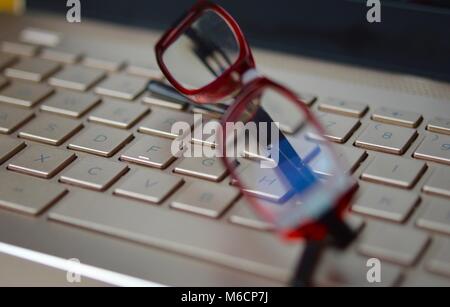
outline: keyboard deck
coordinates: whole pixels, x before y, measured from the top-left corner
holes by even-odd
[[[177,158],[170,155],[171,124],[177,120],[192,121],[192,112],[205,112],[181,103],[157,99],[145,90],[149,80],[162,77],[156,68],[126,64],[126,59],[117,61],[16,41],[3,41],[0,51],[0,210],[9,210],[34,218],[43,218],[49,223],[60,223],[81,231],[87,230],[163,249],[282,282],[288,281],[302,246],[282,241],[272,233],[272,225],[255,217],[235,187],[230,186],[230,178],[218,159],[204,158]],[[345,254],[330,250],[325,256],[326,261],[315,278],[318,285],[365,285],[366,258],[377,257],[383,262],[383,285],[419,285],[428,283],[450,285],[450,112],[429,117],[413,110],[398,109],[390,106],[378,107],[359,102],[326,97],[318,93],[300,93],[327,128],[325,137],[335,144],[339,158],[347,160],[350,171],[358,181],[359,189],[348,213],[348,220],[361,234]],[[295,120],[287,110],[281,127],[291,138]],[[195,139],[196,146],[212,146],[207,141]],[[206,113],[213,120],[219,115]]]

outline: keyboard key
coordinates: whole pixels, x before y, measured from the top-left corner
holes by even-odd
[[[132,140],[133,136],[132,134],[121,130],[98,126],[91,126],[68,145],[70,149],[81,151],[106,157],[109,157],[113,155],[130,141]]]
[[[364,180],[396,186],[403,188],[412,188],[427,168],[425,163],[408,159],[389,156],[377,156],[364,171],[360,177]]]
[[[242,159],[239,160],[240,164],[236,170],[242,185],[245,191],[252,196],[265,199],[271,201],[278,202],[282,201],[292,194],[290,185],[277,175],[275,169],[265,168],[261,168],[259,162]]]
[[[0,105],[0,133],[9,134],[15,131],[18,127],[22,125],[33,117],[34,113],[31,111],[13,107],[5,105]]]
[[[46,78],[55,72],[60,68],[59,64],[54,62],[42,59],[32,58],[22,59],[17,63],[10,67],[5,70],[5,75],[9,77],[31,81],[39,82]]]
[[[171,207],[181,210],[202,215],[213,218],[219,218],[222,214],[232,203],[239,195],[239,190],[231,187],[218,185],[209,183],[193,182],[185,189],[179,193],[177,198],[171,203]]]
[[[422,232],[397,225],[387,224],[382,222],[369,224],[363,234],[362,242],[359,246],[359,252],[367,256],[374,257],[406,266],[411,266],[416,262],[427,246],[429,239],[428,235]]]
[[[289,101],[285,100],[280,100],[277,93],[273,98],[271,91],[266,91],[268,92],[264,94],[264,98],[262,102],[262,106],[272,118],[273,121],[278,123],[280,130],[286,133],[291,134],[295,133],[301,126],[304,122],[304,118],[302,118],[302,113],[299,111],[297,106]]]
[[[56,32],[32,27],[28,27],[20,31],[20,41],[26,43],[38,45],[43,46],[52,46],[50,47],[57,46],[61,41],[62,35]]]
[[[194,115],[192,114],[174,111],[162,109],[158,109],[154,108],[151,113],[143,123],[139,126],[139,132],[144,133],[171,138],[175,138],[187,132],[184,129],[181,133],[179,132],[172,132],[172,127],[174,124],[179,122],[184,123],[191,127],[194,125]]]
[[[67,191],[63,186],[51,183],[35,178],[9,172],[7,174],[3,173],[0,177],[0,208],[4,208],[14,210],[23,213],[34,215],[38,215],[65,195]]]
[[[427,269],[432,272],[435,273],[445,275],[450,277],[450,240],[446,239],[448,240],[442,240],[442,241],[437,251],[432,257],[427,264]]]
[[[218,105],[206,104],[194,104],[191,109],[194,114],[200,114],[207,118],[212,118],[218,120],[220,120],[226,110],[226,109],[222,108],[223,104]]]
[[[55,61],[60,63],[69,64],[74,64],[80,59],[81,55],[80,53],[74,53],[70,51],[59,48],[47,48],[43,50],[42,50],[40,54],[40,57],[44,59]]]
[[[147,93],[143,98],[143,102],[152,105],[169,108],[177,110],[183,110],[187,107],[188,103],[184,101],[171,101],[166,99],[162,99],[152,95],[151,93]]]
[[[49,213],[51,219],[77,227],[81,227],[105,234],[111,235],[168,251],[244,271],[266,277],[287,282],[290,278],[302,249],[302,245],[297,242],[291,243],[265,232],[247,231],[228,223],[219,223],[215,220],[199,217],[195,215],[185,214],[147,205],[131,200],[85,191],[72,191],[62,202]]]
[[[0,75],[0,88],[4,86],[8,83],[7,79]]]
[[[446,167],[439,167],[441,168],[436,168],[431,176],[423,188],[423,190],[427,193],[433,194],[437,195],[450,197],[450,168]]]
[[[97,86],[95,90],[97,94],[109,96],[129,100],[133,100],[140,94],[145,90],[148,82],[147,79],[138,77],[131,76],[119,74],[111,76],[106,80]]]
[[[357,148],[342,146],[335,146],[333,149],[337,157],[336,157],[338,162],[341,167],[340,169],[348,173],[353,173],[367,156],[367,154],[364,150]],[[311,161],[309,165],[315,173],[324,176],[330,176],[335,175],[331,171],[328,161],[323,159],[322,155],[319,153],[316,158]]]
[[[163,169],[165,168],[177,158],[171,154],[171,146],[172,142],[169,140],[157,137],[151,136],[142,136],[133,144],[121,155],[120,159],[126,161],[144,165]]]
[[[367,154],[365,150],[358,149],[358,148],[340,146],[335,148],[335,153],[336,151],[338,161],[345,171],[349,173],[353,173],[367,156]]]
[[[127,102],[123,102],[115,100],[108,99],[104,99],[101,105],[89,116],[89,120],[97,123],[109,125],[117,128],[128,129],[130,128],[146,115],[149,111],[149,108],[138,104],[131,104]]]
[[[4,52],[13,54],[17,55],[26,56],[30,57],[35,55],[38,51],[38,47],[36,46],[22,43],[7,41],[3,41],[1,46],[1,50]]]
[[[1,70],[6,67],[10,65],[16,61],[16,57],[13,55],[1,52],[0,53],[0,70]]]
[[[155,66],[147,64],[138,64],[135,63],[128,65],[126,69],[126,72],[132,75],[153,79],[157,79],[159,80],[163,78],[163,76],[160,70]]]
[[[217,182],[222,180],[226,176],[227,172],[220,159],[216,157],[214,158],[200,157],[186,157],[175,167],[174,171],[177,173],[196,177]]]
[[[422,116],[419,114],[414,112],[406,111],[385,107],[381,107],[376,109],[372,115],[372,119],[376,121],[383,122],[390,124],[400,125],[402,126],[414,128],[418,126],[418,125],[422,120]]]
[[[427,128],[430,131],[439,133],[450,134],[450,118],[438,117],[439,116],[435,117],[428,123]]]
[[[118,195],[124,196],[152,203],[160,203],[165,199],[183,184],[183,179],[174,176],[168,175],[158,171],[148,170],[138,170],[113,192]]]
[[[347,101],[338,99],[331,98],[327,99],[319,104],[319,110],[327,112],[336,113],[349,116],[356,117],[362,117],[366,113],[368,109],[368,105],[360,103]]]
[[[54,115],[44,114],[46,115],[41,115],[32,121],[19,132],[19,137],[42,143],[58,146],[67,140],[76,133],[83,128],[82,123],[74,120],[58,117]]]
[[[251,207],[251,205],[245,198],[241,198],[232,208],[230,214],[229,221],[234,224],[247,227],[254,229],[266,231],[270,231],[274,230],[275,226],[269,222],[266,221],[257,216],[255,212]]]
[[[72,153],[66,150],[62,150],[39,145],[32,145],[28,147],[16,157],[8,164],[8,169],[35,176],[48,179],[52,177],[59,172],[69,164],[77,157]]]
[[[414,157],[417,158],[426,160],[445,164],[450,165],[450,136],[440,135],[432,133],[429,133],[425,138],[417,149],[414,153]]]
[[[86,91],[92,86],[99,81],[104,78],[105,72],[100,70],[88,68],[80,66],[68,66],[59,72],[49,79],[49,83],[54,86],[66,88],[81,91]]]
[[[298,155],[304,163],[308,163],[320,154],[320,146],[314,141],[310,140],[306,133],[300,133],[294,136],[288,136],[286,137],[290,144],[295,150]],[[258,148],[252,148],[251,144],[246,144],[244,152],[245,157],[252,159],[257,159],[261,160],[274,161],[270,157],[270,151],[267,147],[263,148],[261,144]]]
[[[78,118],[82,116],[94,107],[100,102],[100,97],[91,94],[67,91],[59,91],[50,97],[41,105],[40,110],[60,115],[71,117]]]
[[[0,165],[2,164],[9,159],[26,146],[24,142],[19,140],[2,136],[0,136]]]
[[[351,119],[337,115],[324,113],[321,112],[317,115],[325,130],[325,134],[324,137],[331,141],[339,143],[345,143],[353,133],[360,125],[359,120],[355,119]],[[320,140],[323,136],[318,136],[311,134],[312,138]]]
[[[123,67],[124,63],[124,62],[113,59],[105,58],[107,57],[100,58],[93,56],[87,56],[83,59],[82,63],[83,65],[94,68],[105,70],[112,72],[115,72],[119,70]]]
[[[2,91],[0,93],[0,102],[3,102],[26,107],[32,107],[39,102],[53,93],[53,89],[43,84],[39,84],[20,82],[14,82],[8,86]]]
[[[369,125],[357,139],[355,143],[356,146],[379,151],[401,155],[405,152],[414,139],[416,138],[417,134],[416,130],[408,128],[398,127],[390,125],[380,124],[373,123]]]
[[[434,231],[450,235],[450,204],[448,200],[437,198],[428,198],[427,206],[422,216],[417,220],[417,225],[428,230]]]
[[[105,190],[129,170],[126,164],[111,161],[104,159],[92,157],[84,157],[64,173],[60,178],[61,182],[99,191]]]
[[[391,188],[380,186],[371,185],[366,187],[365,191],[354,202],[352,209],[355,212],[389,220],[400,223],[405,221],[419,202],[419,196],[413,193]]]

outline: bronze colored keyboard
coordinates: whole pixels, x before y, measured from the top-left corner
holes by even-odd
[[[74,229],[84,229],[204,260],[279,281],[287,282],[295,259],[301,250],[301,244],[290,244],[280,240],[273,232],[273,225],[257,217],[235,187],[218,158],[178,158],[170,153],[171,140],[177,136],[170,131],[172,123],[181,119],[194,126],[192,114],[203,110],[185,104],[154,97],[147,91],[147,82],[162,77],[156,68],[128,64],[123,60],[103,58],[6,40],[0,46],[0,210],[9,210],[34,218],[38,216]],[[341,162],[349,164],[347,171],[358,180],[359,189],[347,216],[361,233],[348,255],[329,256],[346,267],[362,265],[364,257],[376,257],[386,262],[384,285],[398,285],[400,272],[421,265],[425,255],[432,254],[422,266],[431,276],[450,276],[450,113],[427,118],[418,112],[389,106],[375,108],[364,102],[325,97],[320,93],[299,93],[325,126],[326,135],[310,137],[332,141]],[[262,186],[251,171],[253,160],[265,158],[263,153],[249,153],[242,172],[246,172],[251,194],[268,202],[281,199],[287,192],[282,185],[269,188]],[[339,270],[332,274],[323,266],[317,277],[317,283],[327,285],[354,285],[364,281],[345,270]],[[295,142],[302,119],[292,118],[288,109],[267,104],[266,108],[278,108],[280,127],[293,142],[293,146],[304,146]],[[212,146],[216,143],[193,137],[192,146]],[[316,173],[327,176],[319,165],[311,165]],[[213,121],[221,114],[209,114],[204,122]],[[241,242],[239,249],[222,242]],[[315,147],[306,145],[304,151],[313,151]],[[439,237],[439,246],[434,245],[434,236]]]

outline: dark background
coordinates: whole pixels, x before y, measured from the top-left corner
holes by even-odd
[[[235,17],[252,45],[272,49],[335,61],[412,74],[450,81],[450,0],[382,0],[382,22],[371,24],[366,21],[366,0],[225,0],[216,2],[222,5]],[[185,10],[193,4],[195,0],[81,0],[82,8],[82,18],[89,17],[142,27],[164,29],[169,25]],[[32,9],[41,9],[62,12],[67,10],[65,0],[27,0],[28,7]]]

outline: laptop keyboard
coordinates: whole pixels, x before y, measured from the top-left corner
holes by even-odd
[[[156,98],[145,90],[150,78],[162,78],[158,70],[109,59],[104,59],[17,42],[2,42],[0,56],[0,208],[59,222],[184,254],[279,280],[288,280],[293,267],[287,267],[298,255],[301,245],[281,241],[272,232],[273,226],[255,216],[230,180],[219,159],[209,158],[176,158],[170,154],[171,139],[177,136],[170,132],[174,121],[186,121],[194,125],[192,112],[205,113],[201,108],[189,108],[186,104]],[[415,111],[384,107],[375,107],[357,102],[299,93],[325,126],[327,139],[334,143],[339,157],[347,162],[360,187],[348,214],[348,222],[362,234],[345,255],[331,258],[349,267],[363,261],[363,256],[380,258],[388,263],[385,269],[390,284],[399,284],[400,276],[420,267],[432,276],[450,276],[450,113],[427,118]],[[290,111],[280,108],[281,128],[291,138],[299,119],[290,117]],[[321,284],[335,284],[336,276],[321,268],[317,281]],[[338,285],[355,283],[361,277],[342,270]],[[269,194],[275,200],[285,192],[276,188],[272,191],[251,190],[255,197]],[[242,250],[219,242],[254,242]],[[195,146],[213,146],[210,140],[192,139]],[[314,171],[321,174],[320,165],[312,165]],[[218,114],[210,114],[209,120],[217,119]],[[252,181],[250,164],[247,178]]]

